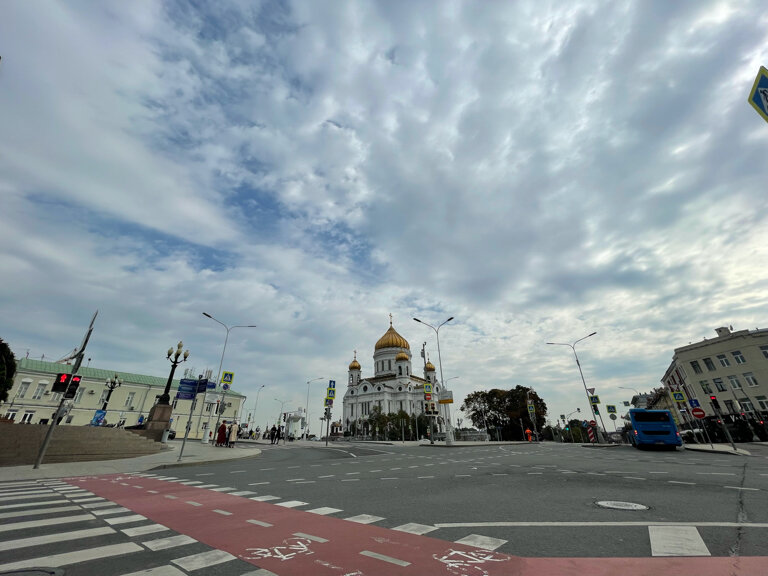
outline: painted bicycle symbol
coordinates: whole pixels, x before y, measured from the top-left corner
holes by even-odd
[[[450,549],[447,553],[441,556],[436,554],[432,557],[445,565],[451,573],[459,575],[480,574],[487,576],[487,572],[479,565],[489,562],[504,562],[509,560],[509,557],[491,552],[493,551],[479,549],[471,551],[456,550]]]
[[[283,545],[270,548],[246,548],[247,554],[240,557],[249,560],[272,558],[285,561],[301,555],[311,555],[315,553],[310,548],[311,540],[303,538],[290,538],[283,541]]]

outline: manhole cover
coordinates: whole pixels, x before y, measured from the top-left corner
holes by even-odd
[[[635,511],[642,510],[648,510],[649,508],[641,504],[634,503],[630,502],[616,501],[598,501],[596,504],[601,507],[605,508],[614,509]]]

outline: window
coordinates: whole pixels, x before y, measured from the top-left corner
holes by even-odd
[[[748,386],[753,387],[758,386],[758,383],[752,372],[746,372],[748,373],[743,373],[743,375],[748,384]]]
[[[392,363],[391,359],[387,361],[388,363],[388,370],[391,370],[392,368],[391,361]]]
[[[725,400],[725,404],[727,412],[728,413],[735,413],[736,411],[734,408],[734,402],[731,400]]]
[[[741,399],[740,398],[739,403],[743,412],[754,412],[754,407],[752,403],[749,399]]]
[[[402,366],[398,366],[398,373],[401,377],[403,375]]]
[[[52,394],[51,399],[52,403],[57,404],[61,399],[62,393],[57,392]]]
[[[28,390],[30,383],[31,382],[22,382],[22,383],[19,388],[17,395],[18,398],[24,398]]]
[[[768,346],[760,346],[760,349],[764,356],[764,357],[768,359]]]
[[[127,394],[124,406],[129,407],[133,406],[135,394],[135,392],[131,392]]]
[[[409,368],[410,367],[406,366],[406,375],[409,375]]]
[[[25,412],[24,416],[22,418],[21,423],[31,423],[32,418],[34,414],[34,411],[27,411],[29,412]]]
[[[366,386],[363,386],[363,392],[367,392],[368,390],[367,384]]]
[[[82,397],[85,391],[85,387],[79,387],[75,394],[74,398],[73,399],[74,403],[80,403],[82,399]]]
[[[728,376],[729,382],[730,384],[733,389],[740,389],[742,388],[741,384],[736,375],[730,375]]]
[[[33,395],[32,399],[38,400],[41,399],[45,391],[46,385],[47,384],[38,384],[36,389]]]
[[[711,388],[707,380],[703,380],[699,382],[699,383],[702,388],[702,389],[705,394],[711,394],[712,392]]]
[[[731,353],[735,360],[737,364],[742,364],[746,363],[746,361],[743,355],[740,351],[734,351]]]
[[[726,391],[727,389],[723,382],[723,378],[714,378],[713,381],[718,391]]]
[[[709,371],[715,371],[716,369],[714,364],[710,358],[704,358],[703,361],[705,365]]]
[[[104,389],[101,394],[98,404],[101,406],[103,406],[104,402],[106,402],[106,400],[108,392],[106,389]]]
[[[765,410],[768,411],[768,398],[767,400],[765,396],[756,397],[756,401],[757,400],[761,410]]]
[[[718,359],[722,367],[726,367],[730,366],[730,363],[726,355],[722,354],[717,356]]]
[[[73,419],[73,415],[68,415],[66,418],[65,422],[68,424],[70,424],[71,423]]]
[[[174,411],[177,407],[177,404],[178,400],[176,399],[174,399],[172,403],[172,407]]]
[[[691,361],[690,364],[695,374],[701,374],[702,370],[698,362],[699,361]]]
[[[15,410],[9,410],[4,417],[10,420],[15,421],[16,415],[17,415],[17,411]]]

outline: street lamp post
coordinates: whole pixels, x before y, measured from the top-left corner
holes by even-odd
[[[106,380],[105,386],[108,390],[108,392],[102,407],[102,410],[106,412],[107,408],[112,392],[117,388],[121,386],[121,381],[117,373],[113,377]]]
[[[171,363],[172,366],[167,383],[165,387],[164,392],[160,397],[157,404],[160,405],[170,405],[170,388],[176,368],[179,364],[187,360],[190,353],[188,349],[182,353],[183,346],[183,342],[179,341],[176,350],[169,348],[167,352],[167,358]]]
[[[265,385],[261,385],[257,391],[257,394],[255,402],[254,407],[253,413],[254,425],[256,425],[258,421],[257,418],[257,413],[258,401],[261,390],[265,387]],[[250,417],[249,419],[249,429],[250,427]]]
[[[305,424],[304,437],[306,441],[308,439],[309,417],[308,409],[309,401],[310,383],[324,379],[324,377],[320,377],[307,381],[307,395],[305,407]]]
[[[216,383],[218,388],[220,382],[222,366],[228,340],[228,337],[230,330],[241,327],[246,328],[254,328],[258,326],[254,325],[238,325],[230,327],[206,312],[201,313],[208,318],[213,320],[226,328],[226,333],[224,345],[222,352]],[[217,410],[217,417],[214,430],[218,429],[220,417],[220,410]],[[210,430],[210,423],[212,415],[210,412],[206,426],[206,431]],[[202,443],[208,443],[208,434],[203,433]],[[221,400],[222,404],[226,395],[225,393]]]
[[[417,318],[412,318],[417,322],[423,324],[431,328],[435,331],[436,335],[438,351],[438,357],[440,372],[440,379],[443,392],[447,392],[444,384],[439,340],[439,329],[444,325],[454,319],[453,315],[440,324],[437,328]],[[444,404],[446,408],[445,408],[447,417],[445,420],[447,425],[446,434],[446,445],[453,445],[453,437],[452,428],[450,420],[450,411],[449,404]]]
[[[280,425],[280,418],[283,413],[283,405],[289,401],[283,401],[276,398],[275,397],[275,401],[280,403],[281,404],[280,411],[278,415],[277,422],[278,433],[279,433]],[[285,437],[287,434],[287,423],[286,421],[285,433],[283,435],[284,443],[285,445]]]
[[[562,345],[569,346],[573,351],[580,374],[587,399],[589,408],[592,408],[592,405],[589,393],[587,389],[581,366],[578,357],[576,353],[575,346],[577,343],[590,337],[596,335],[596,331],[580,339],[576,340],[573,344],[563,343],[547,342],[548,345]],[[598,412],[598,414],[603,430],[607,430],[603,422],[602,414]],[[593,414],[594,416],[594,410],[592,410]]]

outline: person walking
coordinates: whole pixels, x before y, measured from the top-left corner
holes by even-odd
[[[237,423],[233,422],[230,430],[228,447],[232,448],[234,447],[238,437],[238,431],[239,427]]]
[[[216,446],[222,446],[226,444],[226,421],[222,421],[222,422],[217,432],[216,442]]]
[[[275,425],[273,425],[271,429],[269,434],[270,436],[271,444],[275,444],[276,435],[277,433]]]
[[[532,432],[528,427],[525,431],[525,432],[528,442],[531,442],[532,440]]]

